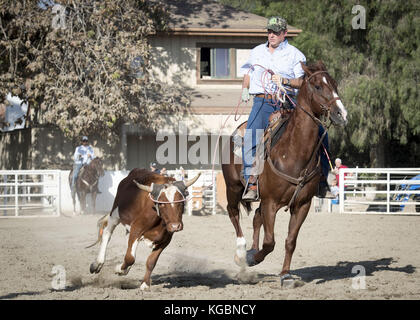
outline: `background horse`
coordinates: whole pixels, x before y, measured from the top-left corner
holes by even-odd
[[[93,207],[92,209],[92,213],[95,213],[96,203],[96,199],[97,195],[99,178],[104,176],[104,172],[102,160],[96,156],[89,164],[82,167],[77,178],[76,183],[76,191],[79,201],[81,210],[81,214],[84,214],[86,209],[86,195],[90,192]],[[74,215],[76,212],[76,204],[75,193],[72,192],[73,208],[74,208],[73,213]],[[69,184],[71,190],[72,175],[73,177],[73,170],[71,170],[69,176]]]
[[[320,178],[319,157],[319,127],[322,123],[319,119],[324,116],[330,119],[332,123],[342,125],[347,122],[347,113],[337,94],[337,84],[328,73],[322,61],[309,67],[301,64],[305,72],[305,76],[297,98],[297,102],[294,112],[290,115],[289,122],[283,134],[268,154],[266,159],[263,163],[263,170],[259,177],[260,206],[255,212],[253,223],[254,232],[252,248],[246,252],[246,242],[239,221],[239,207],[244,189],[244,185],[241,181],[241,172],[243,165],[232,163],[233,156],[233,136],[225,147],[229,147],[231,163],[222,165],[223,174],[225,179],[228,203],[227,207],[228,213],[236,232],[237,242],[235,261],[240,266],[253,266],[263,261],[266,255],[273,251],[275,246],[274,231],[275,218],[278,210],[285,206],[290,207],[290,216],[288,234],[285,243],[285,254],[283,266],[280,276],[282,285],[285,279],[289,283],[293,283],[293,279],[290,275],[290,265],[300,228],[305,219],[310,208],[312,198],[316,193]],[[259,249],[259,237],[261,225],[264,229],[263,248]],[[250,212],[250,203],[243,203]]]

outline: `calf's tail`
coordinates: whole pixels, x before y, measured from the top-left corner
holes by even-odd
[[[96,242],[86,247],[87,248],[88,248],[92,247],[101,242],[104,228],[106,227],[108,223],[108,219],[110,215],[110,213],[107,214],[99,219],[97,223],[98,231],[98,237]]]

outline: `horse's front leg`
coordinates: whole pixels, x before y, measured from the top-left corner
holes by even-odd
[[[253,240],[252,249],[259,251],[259,240],[260,230],[263,223],[261,215],[261,209],[260,207],[256,209],[253,220]]]
[[[258,233],[256,236],[256,231],[254,228],[254,240],[253,248],[249,250],[246,257],[246,261],[249,266],[253,266],[263,261],[268,254],[274,250],[275,245],[274,232],[274,228],[276,213],[278,209],[278,205],[271,199],[267,199],[261,201],[259,217],[257,216],[254,226],[258,227]],[[264,227],[264,237],[262,249],[258,251],[258,246],[259,229],[261,226],[261,221]]]
[[[291,213],[289,222],[288,231],[288,235],[285,241],[285,254],[283,266],[281,273],[282,279],[290,278],[290,267],[293,253],[296,247],[296,243],[299,231],[303,223],[307,216],[311,203],[310,201],[300,206],[296,206]]]
[[[236,250],[234,258],[235,263],[240,266],[241,266],[245,265],[246,249],[246,241],[241,228],[239,220],[239,213],[240,215],[238,203],[234,206],[228,204],[227,209],[230,219],[235,229],[236,235]]]
[[[96,203],[97,191],[92,191],[91,195],[92,209],[92,214],[95,214],[96,212]]]
[[[73,210],[73,215],[76,215],[76,194],[72,192],[71,197],[72,195]]]
[[[86,206],[86,193],[83,191],[79,192],[78,193],[78,194],[80,202],[81,214],[85,214]]]

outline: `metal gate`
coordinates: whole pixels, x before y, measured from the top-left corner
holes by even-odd
[[[9,217],[48,217],[60,215],[60,170],[0,170],[0,218]]]
[[[420,214],[420,168],[348,168],[339,170],[339,213],[374,213],[411,214]]]

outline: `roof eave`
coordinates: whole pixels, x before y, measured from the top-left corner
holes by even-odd
[[[248,37],[251,36],[260,37],[264,37],[267,35],[267,31],[264,29],[241,29],[219,28],[184,28],[179,27],[175,28],[172,28],[166,31],[158,32],[156,34],[184,35],[209,36],[244,36]],[[289,29],[286,37],[294,37],[303,31],[299,29]]]

